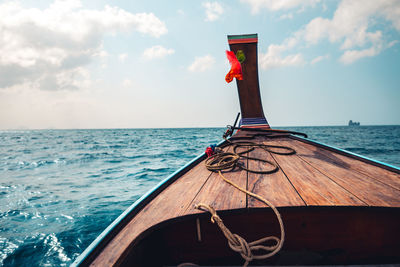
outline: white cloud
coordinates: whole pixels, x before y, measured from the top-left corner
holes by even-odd
[[[331,57],[327,54],[328,55],[320,56],[319,56],[315,58],[311,61],[312,66],[313,65],[319,62],[330,58]]]
[[[274,49],[272,44],[268,49],[267,53],[263,54],[261,53],[259,57],[260,65],[262,69],[268,69],[280,67],[293,66],[297,66],[305,64],[305,61],[301,53],[289,55],[285,56],[287,57],[282,57],[279,52]]]
[[[109,56],[107,52],[103,50],[100,51],[94,55],[98,57],[99,57],[103,59],[107,58]]]
[[[340,61],[345,64],[349,64],[361,58],[368,57],[372,57],[380,53],[382,49],[381,47],[371,47],[367,49],[357,50],[348,50],[340,57]]]
[[[47,8],[43,9],[33,8],[24,8],[21,4],[14,2],[0,3],[0,88],[10,87],[17,84],[27,84],[31,87],[51,89],[59,89],[78,88],[87,84],[88,74],[84,67],[97,58],[103,58],[107,56],[102,46],[102,40],[105,34],[110,33],[137,31],[151,36],[158,37],[166,33],[167,29],[164,23],[151,13],[143,13],[133,14],[117,7],[106,6],[101,10],[84,9],[80,1],[56,1]]]
[[[201,57],[196,57],[194,61],[188,68],[189,71],[194,72],[203,72],[209,69],[215,64],[215,60],[212,56],[208,55]]]
[[[398,43],[400,42],[397,40],[393,40],[395,41],[391,41],[387,46],[387,48],[389,48],[393,46]]]
[[[325,38],[329,39],[330,42],[338,42],[343,41],[341,48],[346,49],[356,46],[362,46],[369,42],[376,42],[380,40],[382,36],[381,31],[369,32],[367,31],[370,25],[371,18],[379,8],[379,5],[368,5],[366,1],[358,2],[352,0],[350,2],[345,0],[341,2],[332,19],[328,19],[319,17],[314,19],[306,25],[304,32],[306,41],[310,43],[314,44]],[[374,3],[381,3],[378,1],[374,1]]]
[[[119,61],[123,63],[124,61],[125,63],[125,61],[128,56],[128,54],[124,53],[123,54],[119,54],[118,57]]]
[[[300,10],[304,10],[304,8],[310,6],[314,7],[321,0],[241,0],[241,2],[248,4],[251,8],[253,14],[260,12],[260,10],[264,8],[268,9],[272,11],[286,10],[296,8],[300,8]]]
[[[224,11],[223,7],[217,2],[205,2],[202,4],[205,9],[206,9],[206,17],[205,21],[214,21],[218,19],[220,15],[222,15]]]
[[[289,14],[284,14],[279,17],[281,20],[286,19],[293,19],[293,14],[291,13],[287,13]]]
[[[90,79],[90,74],[85,68],[81,67],[77,67],[69,70],[65,70],[54,73],[54,75],[47,75],[37,81],[42,85],[38,88],[45,90],[53,90],[57,89],[61,90],[66,89],[78,89],[82,87],[88,87],[92,83]]]
[[[289,47],[286,43],[290,40],[300,48],[303,42],[308,46],[319,44],[322,40],[327,40],[332,43],[340,44],[339,48],[344,51],[339,60],[345,64],[350,64],[364,57],[372,57],[377,55],[386,48],[390,47],[393,41],[388,40],[389,37],[384,35],[383,31],[376,29],[380,22],[379,19],[383,18],[393,25],[394,28],[400,31],[400,1],[392,0],[384,0],[380,1],[370,0],[342,0],[339,4],[337,9],[331,19],[320,17],[315,18],[306,25],[296,32],[281,45],[273,45],[272,48],[277,47],[285,47],[285,50],[290,50],[293,46]],[[293,56],[286,58],[280,58],[274,53],[269,51],[263,58],[265,66],[269,66],[280,65],[276,63],[289,62],[294,63],[302,58]]]
[[[173,49],[169,49],[162,47],[164,46],[157,45],[147,49],[143,52],[143,56],[148,59],[161,58],[165,57],[166,56],[175,53],[175,50]]]
[[[296,38],[290,38],[285,40],[283,44],[279,45],[274,45],[276,44],[269,45],[268,50],[267,48],[267,53],[260,53],[259,58],[259,62],[262,69],[268,69],[280,67],[291,66],[297,66],[305,64],[305,61],[301,53],[286,55],[288,56],[282,56],[282,54],[296,46],[298,42]]]
[[[371,57],[379,54],[381,51],[389,46],[383,35],[382,31],[378,30],[372,31],[372,28],[377,25],[377,18],[380,17],[385,19],[392,23],[395,28],[400,32],[400,1],[392,0],[375,1],[373,0],[368,1],[362,0],[343,0],[339,5],[332,19],[327,19],[319,17],[312,20],[303,30],[305,41],[311,44],[315,44],[324,39],[328,39],[332,43],[341,43],[340,49],[345,51],[339,61],[348,64],[364,57]],[[367,48],[364,46],[370,46]]]
[[[125,79],[122,83],[123,87],[131,87],[133,84],[132,80],[128,79]]]

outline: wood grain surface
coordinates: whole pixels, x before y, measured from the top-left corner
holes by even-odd
[[[218,173],[212,173],[210,177],[205,184],[201,189],[199,193],[193,200],[188,212],[189,213],[200,212],[197,210],[195,210],[194,205],[201,203],[206,204],[211,206],[217,210],[225,210],[245,208],[246,206],[246,194],[238,190],[231,185],[227,183],[220,177]],[[246,188],[247,186],[247,172],[236,167],[233,171],[222,174],[228,179],[235,183],[241,187]],[[228,147],[225,151],[232,152],[232,148]],[[247,161],[242,163],[247,166]]]
[[[298,157],[311,166],[312,166],[328,177],[335,183],[354,195],[365,203],[371,206],[385,206],[400,207],[400,191],[378,180],[353,169],[350,163],[350,158],[346,157],[339,158],[336,153],[316,147],[312,147],[302,142],[295,140],[288,140],[284,141],[278,141],[283,145],[287,145],[296,149]],[[376,172],[382,171],[382,177],[387,170],[371,165],[369,171],[374,167]],[[330,156],[325,155],[329,152]]]
[[[262,196],[278,207],[305,206],[363,206],[386,207],[400,207],[400,175],[385,169],[359,161],[320,147],[286,137],[277,139],[262,139],[263,144],[288,146],[296,150],[296,155],[278,155],[257,149],[248,153],[251,157],[258,157],[278,163],[279,171],[272,174],[256,174],[237,169],[231,172],[224,173],[225,177],[242,187]],[[204,160],[170,185],[139,211],[127,225],[115,236],[111,240],[92,263],[91,266],[108,266],[117,265],[122,262],[131,250],[141,233],[152,227],[164,221],[185,215],[196,214],[202,212],[194,209],[194,204],[203,203],[213,206],[216,210],[223,211],[265,207],[265,205],[241,192],[222,180],[217,173],[212,173],[205,168]],[[242,162],[250,169],[264,170],[270,167],[264,163],[250,160]],[[225,151],[232,151],[232,147],[226,147]],[[249,134],[239,133],[243,136]]]
[[[277,172],[270,174],[264,174],[248,173],[248,190],[263,197],[269,201],[274,205],[278,207],[287,206],[299,206],[306,205],[304,201],[300,196],[289,180],[282,171],[280,168]],[[261,158],[270,161],[275,162],[270,153],[262,149],[257,149],[250,152],[248,156],[252,157]],[[271,166],[261,161],[257,161],[249,160],[249,169],[262,170],[267,170],[271,168]],[[250,196],[248,196],[248,208],[257,207],[265,207],[265,204]]]
[[[297,154],[290,156],[272,154],[273,158],[277,161],[282,170],[289,179],[307,205],[335,205],[333,206],[342,205],[366,205],[355,196],[356,195],[350,193],[312,165],[301,159]],[[291,142],[278,141],[271,142],[267,140],[266,144],[274,144],[292,147]]]
[[[343,166],[348,168],[349,170],[363,174],[377,180],[398,190],[400,190],[400,177],[399,173],[396,173],[367,163],[362,161],[333,152],[328,150],[322,149],[313,145],[298,141],[304,149],[311,151],[316,152],[325,157],[332,163],[339,166]]]

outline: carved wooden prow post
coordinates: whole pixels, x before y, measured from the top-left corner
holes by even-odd
[[[269,128],[269,126],[263,111],[260,93],[258,75],[258,64],[257,47],[258,39],[257,34],[248,34],[244,35],[228,35],[228,42],[231,50],[236,54],[241,49],[245,56],[245,61],[241,63],[243,75],[243,80],[236,80],[237,84],[240,104],[242,118],[240,123],[241,127],[265,127]]]

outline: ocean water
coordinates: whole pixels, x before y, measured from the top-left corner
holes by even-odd
[[[198,129],[118,129],[96,130],[56,130],[0,131],[0,266],[67,266],[117,217],[137,199],[163,179],[204,151],[209,144],[217,143],[222,140],[223,128],[200,128]],[[286,127],[286,129],[304,132],[312,139],[400,167],[400,126],[370,126],[344,127]]]

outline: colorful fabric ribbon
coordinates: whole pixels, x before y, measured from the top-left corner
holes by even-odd
[[[226,54],[231,66],[231,68],[229,72],[226,75],[225,79],[227,83],[229,83],[235,78],[239,80],[243,80],[243,77],[241,65],[233,51],[226,51]]]

